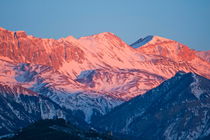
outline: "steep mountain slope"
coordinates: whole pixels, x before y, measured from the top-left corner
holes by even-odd
[[[161,76],[170,78],[172,76],[178,71],[181,70],[188,72],[193,70],[192,65],[187,66],[187,64],[183,62],[170,63],[175,67],[171,68],[164,65],[165,62],[163,57],[158,57],[153,55],[149,55],[142,53],[140,53],[128,45],[115,35],[111,33],[103,33],[91,36],[84,37],[76,39],[71,36],[57,40],[51,39],[44,39],[38,38],[31,36],[26,35],[24,31],[13,32],[0,28],[0,35],[1,57],[5,57],[15,62],[39,64],[51,66],[55,69],[60,71],[69,76],[73,78],[80,74],[80,72],[85,70],[106,68],[133,69],[139,69],[148,71],[148,72],[157,74]],[[199,68],[196,72],[208,78],[208,72],[204,73],[199,73]],[[160,72],[159,69],[169,69],[169,71]],[[169,39],[160,38],[159,40],[165,41]],[[168,47],[173,48],[173,44]],[[151,42],[150,40],[146,45]]]
[[[137,50],[128,45],[115,35],[107,32],[95,35],[84,37],[77,39],[71,36],[57,40],[51,39],[42,39],[26,35],[24,31],[13,32],[0,28],[0,58],[15,63],[27,63],[43,65],[52,67],[54,70],[71,79],[71,88],[78,89],[73,86],[79,84],[74,82],[81,73],[90,70],[94,70],[107,71],[111,75],[110,78],[121,77],[126,75],[119,69],[124,69],[129,72],[130,71],[137,70],[141,71],[140,73],[136,72],[136,77],[142,76],[143,77],[148,77],[148,72],[153,76],[145,79],[145,83],[142,83],[144,79],[137,81],[136,85],[140,85],[140,83],[148,86],[140,86],[134,87],[130,83],[131,87],[126,87],[127,91],[123,92],[116,86],[111,89],[119,89],[114,93],[113,90],[101,88],[101,84],[97,84],[93,87],[88,87],[88,89],[94,92],[110,95],[118,98],[127,100],[137,95],[145,93],[147,90],[157,86],[165,79],[172,77],[176,72],[181,70],[187,72],[195,72],[210,79],[210,72],[207,70],[210,68],[210,64],[202,59],[193,54],[193,51],[186,47],[180,51],[178,56],[185,56],[191,58],[191,59],[182,60],[176,59],[175,55],[171,52],[169,56],[164,55],[164,53],[160,55]],[[145,44],[146,46],[152,42],[164,41],[166,42],[170,40],[158,37],[153,37],[150,41]],[[169,48],[172,50],[176,50],[177,46],[173,44],[179,44],[177,43],[168,44],[165,48]],[[117,81],[116,79],[110,79],[106,81],[112,81],[107,85],[117,85]],[[137,90],[131,94],[129,90],[136,87]],[[125,85],[129,81],[125,80],[121,85]],[[102,83],[98,78],[97,83]],[[154,82],[147,84],[148,81],[154,81]],[[145,50],[149,50],[153,48],[151,47]],[[162,81],[158,77],[162,77]],[[135,80],[134,76],[132,76],[134,81]],[[116,83],[112,83],[115,80]]]
[[[53,69],[52,67],[48,66],[28,64],[22,63],[17,65],[6,61],[0,60],[0,73],[1,71],[0,80],[1,82],[8,85],[15,84],[20,85],[35,92],[48,98],[59,105],[60,107],[68,109],[72,111],[78,117],[83,120],[83,119],[89,123],[92,119],[98,115],[103,115],[109,111],[114,107],[122,103],[123,101],[104,94],[99,94],[96,92],[90,90],[84,86],[68,77]]]
[[[198,73],[198,74],[203,76],[207,78],[210,78],[208,72],[209,67],[210,63],[209,64],[208,58],[201,54],[199,57],[199,52],[192,50],[185,45],[182,44],[176,41],[172,40],[157,36],[152,36],[151,40],[149,40],[146,44],[142,45],[141,42],[144,42],[144,40],[141,41],[141,38],[139,42],[132,45],[139,46],[136,51],[146,54],[161,56],[169,59],[180,64],[185,63],[183,64],[189,65],[194,68],[194,72]],[[204,53],[207,54],[207,52]]]
[[[117,107],[112,111],[106,115],[100,120],[96,124],[97,127],[118,133],[136,136],[136,138],[153,139],[183,139],[188,140],[200,138],[209,135],[210,131],[210,80],[193,73],[187,73],[179,72],[172,78],[164,82],[159,86],[149,91],[143,95],[137,97]]]
[[[186,46],[180,43],[173,40],[172,40],[157,36],[153,36],[152,39],[145,44],[143,45],[139,44],[141,45],[136,49],[140,52],[142,52],[147,54],[158,55],[165,57],[167,57],[177,61],[188,61],[194,59],[196,56],[193,50],[192,50]],[[133,44],[136,45],[138,44]]]
[[[76,81],[77,81],[85,86],[87,90],[91,90],[96,91],[102,94],[106,94],[113,97],[117,98],[121,98],[127,100],[139,94],[139,93],[143,93],[152,88],[156,87],[156,85],[159,85],[162,81],[166,80],[165,78],[146,71],[142,71],[137,69],[115,69],[111,71],[109,70],[99,69],[95,69],[97,70],[92,70],[84,71],[77,77]]]
[[[52,66],[57,69],[61,66],[63,61],[75,61],[79,63],[81,63],[84,59],[84,52],[71,42],[70,41],[66,42],[62,40],[46,39],[37,38],[32,36],[28,36],[24,31],[11,32],[2,28],[0,28],[0,55],[4,57],[8,57],[10,59],[14,62],[41,64],[45,65]]]
[[[194,54],[196,52],[181,44],[164,38],[150,36],[146,40],[142,39],[144,43],[136,42],[146,45],[145,49],[140,50],[142,47],[135,49],[128,45],[114,34],[107,32],[81,38],[77,39],[71,36],[57,40],[53,39],[44,39],[35,37],[28,35],[23,31],[12,32],[0,27],[0,82],[6,85],[18,85],[31,91],[35,92],[39,95],[51,100],[54,104],[58,104],[60,108],[69,110],[79,118],[89,123],[97,117],[105,114],[113,108],[130,99],[138,95],[143,94],[147,91],[157,86],[165,80],[172,77],[177,71],[194,72],[210,79],[210,65],[206,60],[201,58]],[[167,42],[162,44],[163,52],[158,51],[153,51],[157,42]],[[155,45],[149,45],[153,42]],[[164,52],[168,49],[167,53]],[[176,51],[179,53],[174,53]]]
[[[75,119],[71,114],[71,112],[65,109],[63,109],[58,105],[53,102],[49,99],[43,96],[38,95],[37,93],[23,87],[19,85],[8,85],[0,84],[0,135],[5,134],[26,126],[38,120],[43,119],[63,118],[75,123],[75,124],[79,122],[79,120]]]
[[[196,55],[205,60],[208,62],[210,62],[210,50],[208,51],[198,51],[196,54]]]

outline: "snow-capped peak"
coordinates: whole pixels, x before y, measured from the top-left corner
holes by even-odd
[[[66,41],[72,43],[74,43],[76,45],[80,45],[78,39],[73,36],[68,36],[65,38],[60,38],[59,41]]]
[[[63,39],[69,41],[76,40],[78,40],[74,37],[72,36],[67,36],[67,37]]]
[[[118,38],[116,35],[110,32],[104,32],[97,34],[83,37],[79,38],[79,40],[87,39],[92,40],[96,40],[94,39],[99,40],[108,40],[114,38]]]
[[[100,33],[93,35],[95,37],[100,36],[113,35],[115,36],[115,34],[110,32],[103,32],[101,33]]]
[[[148,43],[150,43],[153,44],[166,41],[173,41],[171,40],[163,37],[157,36],[153,36],[152,40]]]
[[[140,41],[130,45],[136,48],[139,52],[146,54],[159,56],[166,57],[172,59],[176,61],[184,61],[188,60],[190,61],[196,58],[195,51],[190,49],[189,47],[176,41],[157,36],[150,36]]]

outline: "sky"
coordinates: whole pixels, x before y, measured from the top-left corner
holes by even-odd
[[[0,27],[13,31],[22,30],[26,31],[28,34],[43,38],[53,38],[57,39],[71,35],[77,38],[104,32],[111,32],[123,39],[126,43],[130,44],[141,38],[142,38],[148,35],[156,35],[175,40],[189,46],[190,48],[198,50],[210,50],[210,0],[0,0]]]

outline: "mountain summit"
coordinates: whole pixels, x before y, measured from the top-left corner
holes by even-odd
[[[135,42],[130,45],[131,46],[135,48],[138,48],[146,44],[154,44],[159,43],[164,41],[168,41],[170,40],[159,36],[154,36],[150,35],[148,36],[144,37],[146,38],[141,38]]]
[[[140,39],[136,42],[130,45],[133,46],[135,49],[136,47],[138,51],[143,53],[155,55],[158,55],[166,57],[173,59],[177,61],[191,60],[195,58],[196,56],[196,51],[192,50],[188,47],[176,41],[172,40],[157,36],[147,36],[146,38]]]

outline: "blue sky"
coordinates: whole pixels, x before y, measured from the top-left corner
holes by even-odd
[[[130,44],[140,38],[149,35],[157,35],[175,40],[187,45],[191,48],[198,50],[210,50],[210,0],[135,0],[0,0],[0,27],[2,27],[12,31],[19,30],[24,30],[29,34],[31,34],[37,37],[50,38],[59,38],[71,35],[78,37],[90,35],[102,32],[111,32],[122,38],[126,43]]]

